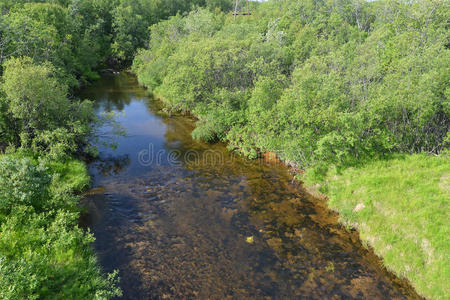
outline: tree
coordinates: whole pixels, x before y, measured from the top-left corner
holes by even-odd
[[[52,154],[59,155],[76,150],[78,146],[86,143],[86,139],[91,133],[92,129],[89,122],[93,119],[93,111],[90,102],[73,103],[67,99],[67,86],[59,83],[54,73],[54,69],[49,63],[37,64],[33,63],[32,58],[12,58],[4,64],[5,68],[2,87],[5,97],[2,99],[7,108],[7,112],[14,121],[16,127],[12,128],[17,138],[9,142],[20,141],[20,147],[31,147],[37,151],[48,151]]]

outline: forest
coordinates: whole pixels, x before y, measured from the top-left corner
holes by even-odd
[[[334,0],[273,0],[250,3],[251,16],[232,16],[233,1],[223,0],[0,0],[0,299],[108,299],[121,295],[117,273],[103,274],[91,246],[94,236],[78,226],[80,194],[91,184],[84,159],[97,155],[92,142],[101,138],[96,130],[99,124],[110,121],[110,116],[96,116],[91,100],[77,99],[77,91],[111,70],[130,69],[168,112],[189,115],[197,120],[193,138],[209,143],[225,142],[231,150],[253,159],[269,151],[298,171],[297,178],[330,197],[330,206],[341,214],[345,224],[358,224],[362,237],[385,261],[386,266],[400,276],[408,278],[421,295],[434,299],[444,299],[450,292],[447,286],[450,270],[446,257],[450,248],[448,216],[449,207],[450,81],[449,1],[443,0],[394,1]],[[386,190],[397,190],[384,205],[392,209],[391,219],[372,211],[357,215],[352,208],[361,201],[372,208],[375,196],[384,198]],[[385,224],[409,220],[411,225],[396,235]],[[433,244],[432,255],[428,257],[423,244]],[[403,248],[411,254],[403,257]],[[404,201],[413,194],[414,201]],[[412,235],[419,238],[402,239]],[[375,236],[379,242],[371,243]]]
[[[419,1],[412,4],[384,1],[368,2],[340,1],[272,1],[263,4],[253,12],[252,18],[233,19],[202,9],[192,12],[186,18],[179,15],[151,27],[149,49],[139,51],[133,65],[140,82],[151,89],[171,111],[190,111],[198,120],[194,136],[205,141],[228,141],[230,148],[254,158],[259,151],[272,151],[303,169],[311,167],[322,169],[331,164],[342,166],[392,153],[438,153],[447,145],[449,137],[448,66],[449,59],[447,22],[449,3]]]

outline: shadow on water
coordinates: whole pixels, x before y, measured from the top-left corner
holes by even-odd
[[[114,77],[105,77],[95,85],[85,90],[83,96],[95,100],[98,112],[113,110],[124,110],[117,119],[127,131],[127,137],[117,137],[117,150],[100,147],[100,159],[89,166],[93,178],[93,188],[83,200],[89,211],[85,220],[96,236],[95,248],[105,271],[119,270],[125,299],[224,299],[295,299],[299,298],[322,299],[410,299],[419,298],[406,282],[397,278],[385,270],[376,256],[362,247],[356,233],[347,231],[338,223],[337,216],[326,208],[325,204],[304,192],[293,180],[287,169],[276,161],[250,161],[229,153],[222,143],[211,145],[191,140],[192,120],[179,116],[168,117],[161,114],[157,102],[149,100],[132,76],[124,74]]]

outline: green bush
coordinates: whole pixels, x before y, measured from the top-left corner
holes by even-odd
[[[133,70],[137,73],[139,81],[158,95],[168,108],[175,111],[189,111],[199,119],[193,137],[207,141],[223,140],[229,142],[230,147],[252,155],[258,151],[272,151],[303,168],[319,164],[352,165],[360,161],[396,152],[405,153],[429,152],[438,153],[449,145],[444,140],[450,129],[450,105],[448,99],[448,70],[450,58],[444,21],[448,15],[445,2],[397,2],[388,1],[364,2],[348,0],[338,2],[285,0],[281,1],[269,1],[258,6],[252,17],[239,17],[235,22],[234,17],[199,9],[182,18],[178,16],[154,25],[151,30],[151,41],[147,50],[141,50],[134,61]]]
[[[68,87],[62,84],[54,77],[55,69],[51,64],[45,63],[37,65],[29,58],[14,58],[7,61],[4,65],[5,69],[1,88],[4,95],[0,100],[7,110],[4,112],[8,134],[3,141],[19,147],[32,149],[36,152],[44,153],[57,159],[66,155],[75,153],[77,149],[86,145],[93,132],[92,122],[96,120],[91,102],[87,101],[79,102],[67,99]]]
[[[16,206],[28,206],[32,207],[38,211],[42,210],[46,202],[50,196],[48,191],[48,187],[51,181],[51,177],[47,174],[46,170],[41,166],[37,166],[28,159],[26,158],[19,160],[7,157],[0,158],[0,214],[5,215],[9,215]]]
[[[64,162],[45,159],[34,159],[25,154],[17,153],[0,157],[0,299],[109,299],[121,293],[116,284],[118,279],[115,273],[104,276],[99,268],[94,254],[90,246],[94,239],[92,235],[78,227],[79,209],[79,199],[73,193],[86,187],[89,180],[86,168],[83,163],[72,160]]]
[[[0,298],[5,299],[108,299],[120,294],[116,286],[116,278],[114,274],[104,278],[90,247],[93,240],[92,235],[85,232],[77,227],[78,214],[59,211],[55,217],[50,218],[45,214],[37,214],[28,208],[20,206],[16,208],[15,213],[2,224],[0,230]]]

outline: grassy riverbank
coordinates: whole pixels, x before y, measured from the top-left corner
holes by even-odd
[[[94,237],[78,226],[79,210],[79,199],[76,195],[89,186],[90,178],[84,163],[74,159],[59,161],[43,159],[35,155],[16,152],[10,155],[0,155],[0,299],[66,299],[107,299],[119,294],[113,274],[106,278],[98,266],[96,258],[91,246]]]
[[[343,223],[359,230],[362,241],[373,248],[376,254],[382,257],[386,267],[400,276],[408,279],[419,293],[431,299],[445,299],[450,293],[449,285],[450,269],[447,258],[450,251],[450,228],[449,224],[450,198],[450,157],[445,155],[437,156],[419,154],[415,155],[398,155],[390,159],[373,161],[359,167],[349,168],[342,171],[330,170],[324,180],[319,181],[306,177],[306,185],[314,185],[323,193],[329,197],[329,206],[339,213]]]

